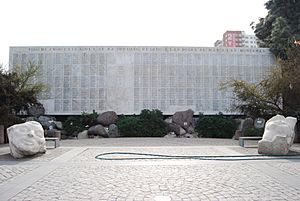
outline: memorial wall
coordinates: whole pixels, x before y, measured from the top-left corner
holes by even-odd
[[[48,85],[49,89],[47,93],[43,94],[41,100],[46,110],[46,114],[53,115],[63,115],[78,114],[95,111],[99,112],[112,110],[120,114],[139,114],[142,109],[160,109],[164,114],[168,115],[180,110],[193,109],[195,113],[214,114],[221,112],[225,114],[231,114],[230,108],[233,95],[231,90],[221,91],[219,86],[220,82],[232,79],[241,79],[251,82],[258,82],[265,76],[275,62],[274,56],[266,48],[224,48],[202,47],[120,47],[116,46],[66,47],[39,47],[10,47],[10,68],[17,65],[25,66],[28,61],[34,62],[40,67],[42,74],[38,79]]]

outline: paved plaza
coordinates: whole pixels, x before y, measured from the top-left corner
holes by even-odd
[[[101,139],[63,140],[59,148],[50,148],[54,146],[49,141],[47,153],[40,156],[17,160],[12,158],[9,154],[9,147],[5,145],[0,146],[0,200],[68,200],[72,201],[87,200],[134,201],[160,201],[237,200],[300,200],[300,160],[274,158],[270,160],[239,160],[235,161],[217,160],[173,159],[112,160],[100,160],[95,158],[98,154],[112,152],[128,152],[172,155],[229,156],[257,155],[257,141],[246,141],[246,148],[238,147],[238,141],[227,139],[208,139],[202,138],[194,139],[138,138],[115,138],[113,139]],[[136,157],[123,155],[106,155],[107,159],[122,159]],[[296,144],[291,148],[295,152],[300,152],[300,145]]]

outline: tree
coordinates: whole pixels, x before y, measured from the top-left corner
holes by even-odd
[[[27,110],[31,106],[36,105],[40,105],[39,101],[38,101],[37,97],[42,91],[46,89],[45,85],[39,82],[36,82],[36,78],[39,74],[39,70],[38,66],[34,65],[33,63],[29,62],[26,66],[22,68],[17,65],[11,72],[5,71],[1,64],[0,67],[0,82],[1,86],[0,91],[0,108],[1,120],[0,124],[12,124],[7,120],[9,115],[9,117],[15,116],[18,112],[22,110]]]
[[[287,59],[286,51],[291,47],[291,41],[300,40],[300,0],[268,0],[265,4],[266,9],[268,10],[268,15],[264,18],[260,18],[259,23],[252,27],[256,35],[259,40],[260,47],[269,47],[276,57],[283,59]]]
[[[269,47],[272,52],[278,57],[282,59],[287,59],[287,57],[286,53],[288,49],[289,48],[293,45],[292,34],[290,28],[287,23],[287,22],[284,18],[280,17],[278,18],[277,18],[273,24],[271,34]]]
[[[235,104],[233,108],[241,112],[251,115],[257,116],[279,114],[299,116],[300,108],[300,45],[295,44],[294,41],[300,41],[300,0],[268,0],[265,4],[268,13],[266,17],[260,19],[259,23],[252,27],[259,41],[260,47],[268,47],[273,52],[277,59],[277,64],[267,76],[262,81],[257,84],[253,84],[240,80],[232,80],[223,84],[223,87],[232,87],[235,95]]]
[[[297,45],[287,51],[287,59],[285,60],[280,59],[279,62],[280,66],[282,70],[282,75],[284,82],[281,83],[282,87],[283,106],[287,115],[299,116],[300,114],[300,45]]]
[[[233,79],[222,84],[222,89],[230,87],[233,88],[234,98],[235,100],[233,105],[233,109],[248,115],[256,116],[262,116],[278,114],[298,116],[300,111],[300,47],[293,47],[286,52],[287,59],[278,59],[278,65],[274,67],[264,79],[258,83],[247,83],[246,81]]]
[[[281,114],[285,113],[282,107],[281,88],[281,84],[280,83],[282,80],[281,68],[274,68],[270,73],[270,75],[265,79],[258,83],[247,83],[246,81],[242,80],[233,79],[223,83],[221,89],[229,88],[233,88],[234,97],[234,101],[232,107],[233,110],[236,110],[249,116],[263,116],[277,113]]]

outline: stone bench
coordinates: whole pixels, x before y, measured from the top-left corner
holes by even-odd
[[[253,136],[251,137],[239,137],[239,145],[242,147],[244,147],[244,141],[247,140],[260,140],[263,138],[259,136]]]
[[[54,148],[56,148],[60,146],[59,139],[60,138],[52,137],[45,137],[45,140],[48,141],[54,141]]]

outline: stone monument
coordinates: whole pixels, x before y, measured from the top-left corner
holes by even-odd
[[[297,119],[293,117],[289,117],[285,118],[284,116],[280,115],[276,115],[267,121],[265,126],[265,130],[263,135],[263,139],[259,141],[258,146],[258,153],[263,154],[274,154],[272,155],[281,154],[287,154],[289,151],[289,149],[292,145],[294,138],[295,134],[295,130],[294,130]]]
[[[44,136],[44,132],[43,128],[40,123],[39,123],[35,121],[31,121],[20,124],[17,124],[12,126],[7,129],[8,139],[9,137],[9,143],[11,155],[15,158],[22,158],[26,156],[34,155],[38,153],[45,153],[46,151],[46,144]]]

